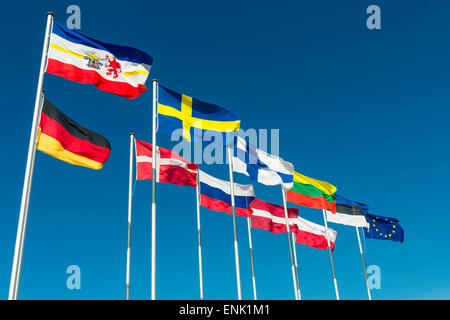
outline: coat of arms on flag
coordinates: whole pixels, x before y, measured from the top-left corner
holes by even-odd
[[[54,21],[49,46],[46,72],[57,75],[70,80],[82,83],[90,83],[95,85],[98,89],[128,98],[135,98],[146,90],[145,83],[150,71],[153,60],[151,56],[144,52],[134,48],[105,43],[85,36],[77,32],[70,30],[58,22]]]

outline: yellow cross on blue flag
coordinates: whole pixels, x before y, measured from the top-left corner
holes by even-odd
[[[403,228],[399,225],[399,221],[397,219],[375,215],[370,214],[366,214],[368,221],[370,224],[370,228],[363,228],[364,232],[366,238],[370,238],[382,240],[389,240],[403,242],[404,240],[404,233]]]
[[[203,135],[205,131],[213,131],[223,133],[234,132],[240,129],[240,120],[236,113],[224,107],[201,101],[197,99],[168,89],[158,84],[158,132],[171,134],[178,129],[182,130],[182,137],[190,142],[195,129],[195,136],[199,133]]]

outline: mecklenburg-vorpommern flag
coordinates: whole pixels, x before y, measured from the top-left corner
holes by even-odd
[[[198,99],[170,90],[158,84],[158,132],[162,132],[166,134],[172,134],[174,130],[182,129],[182,137],[190,142],[193,134],[198,132],[204,135],[205,131],[212,131],[224,133],[233,132],[239,130],[240,124],[240,119],[233,111],[223,107],[198,100]],[[223,133],[221,137],[227,137]],[[224,139],[223,144],[227,143]],[[196,129],[201,131],[194,131]]]
[[[365,204],[353,201],[337,194],[335,194],[336,206],[336,213],[334,214],[329,210],[327,210],[327,220],[330,222],[352,226],[368,228],[369,226],[366,216],[370,208]]]
[[[110,144],[106,138],[80,125],[59,110],[48,100],[44,96],[44,100],[38,136],[37,149],[56,158],[69,163],[94,169],[101,169],[108,158],[110,154],[111,148]]]
[[[404,233],[403,228],[399,225],[399,221],[393,218],[380,216],[377,215],[367,214],[370,226],[368,229],[366,228],[363,229],[366,238],[369,238],[383,240],[390,240],[394,241],[403,242],[404,240]]]
[[[287,200],[290,202],[307,207],[319,209],[327,209],[334,213],[336,212],[336,205],[334,193],[337,191],[336,187],[327,182],[322,181],[307,177],[294,171],[294,185],[287,193]]]
[[[98,89],[128,98],[135,98],[146,90],[145,83],[150,71],[153,59],[149,54],[134,48],[110,44],[95,40],[78,33],[67,28],[54,20],[51,34],[46,72],[57,75],[70,80],[82,83],[90,83],[95,85]]]

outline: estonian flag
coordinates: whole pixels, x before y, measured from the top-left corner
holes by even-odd
[[[368,212],[369,208],[367,205],[357,202],[351,200],[343,197],[335,193],[336,207],[336,213],[334,214],[329,210],[327,210],[327,220],[330,222],[351,226],[368,228],[369,224],[367,220],[366,215]]]
[[[75,165],[84,166],[93,169],[101,169],[108,158],[111,150],[110,144],[106,138],[80,125],[59,110],[48,100],[44,96],[44,101],[38,136],[37,149],[54,157],[61,160]]]

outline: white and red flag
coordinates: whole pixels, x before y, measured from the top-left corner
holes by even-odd
[[[297,221],[297,226],[298,230],[296,233],[296,243],[306,245],[310,247],[321,249],[328,249],[328,245],[327,236],[326,230],[324,226],[320,225],[299,217]],[[328,237],[330,241],[330,247],[333,252],[335,248],[335,243],[337,235],[336,231],[328,227]]]
[[[156,157],[157,172],[156,182],[163,182],[187,186],[196,186],[197,182],[198,166],[195,164],[188,161],[179,155],[167,149],[159,147],[156,147],[157,152]],[[152,144],[135,139],[136,151],[137,175],[137,180],[152,180]]]
[[[269,231],[273,233],[287,233],[285,214],[283,206],[272,204],[255,198],[251,203],[250,207],[252,211],[251,220],[251,228],[257,228]],[[298,208],[287,208],[288,214],[288,219],[290,232],[294,233],[298,232],[297,231]]]

